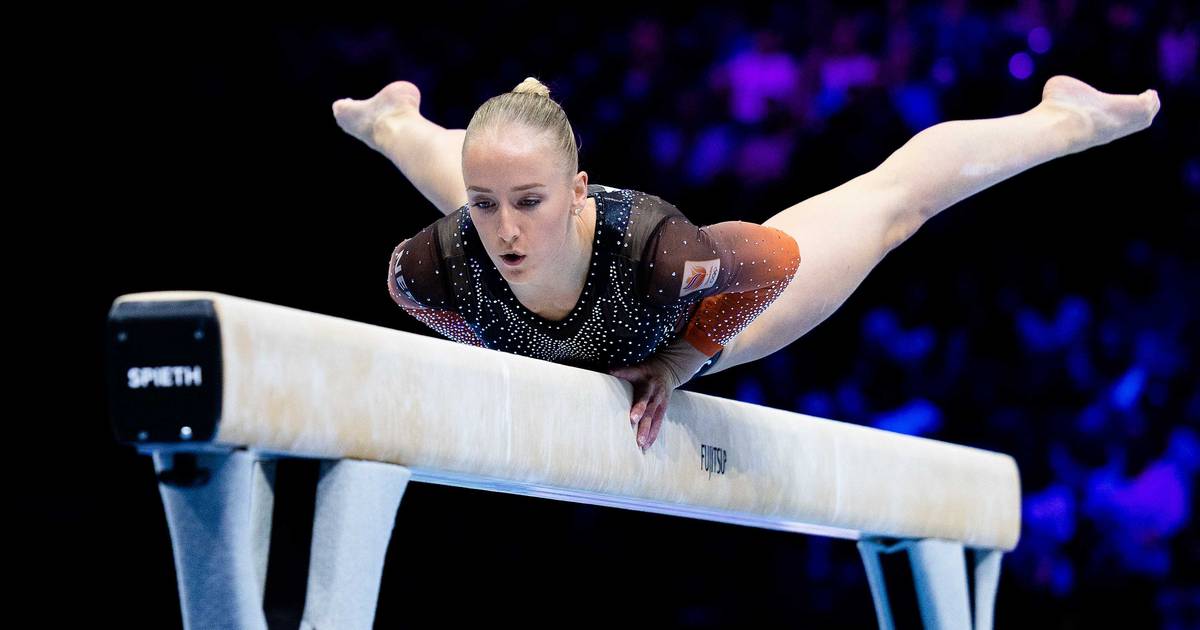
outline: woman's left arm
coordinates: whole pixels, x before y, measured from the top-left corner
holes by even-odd
[[[633,386],[633,402],[629,420],[636,431],[637,444],[644,450],[654,442],[659,432],[673,390],[690,380],[710,357],[699,350],[683,337],[679,338],[656,352],[644,362],[610,370],[609,374],[631,382]]]
[[[651,236],[639,273],[644,274],[639,283],[649,301],[661,306],[669,306],[701,296],[686,326],[676,340],[659,350],[643,363],[610,371],[612,375],[629,381],[635,386],[630,420],[637,430],[638,444],[645,449],[656,439],[673,390],[692,378],[700,368],[782,292],[793,278],[800,260],[797,242],[788,234],[778,229],[742,221],[729,221],[706,226],[695,226],[672,205]],[[666,204],[660,198],[655,203]]]

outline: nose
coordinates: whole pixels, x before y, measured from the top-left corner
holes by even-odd
[[[516,223],[516,212],[502,207],[498,212],[498,224],[497,228],[499,238],[510,245],[519,236],[520,230]]]

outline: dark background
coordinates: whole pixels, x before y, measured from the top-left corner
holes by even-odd
[[[32,493],[37,561],[30,576],[44,625],[105,620],[128,628],[181,626],[169,536],[149,459],[112,440],[102,379],[104,321],[113,299],[125,293],[174,289],[210,290],[409,331],[435,335],[398,309],[384,290],[384,264],[395,245],[441,216],[386,159],[339,130],[330,111],[334,99],[369,97],[393,79],[410,79],[422,89],[422,114],[445,127],[463,128],[478,104],[534,75],[549,85],[582,139],[581,164],[593,183],[652,192],[677,205],[693,222],[758,221],[874,167],[918,131],[939,121],[1012,115],[1036,105],[1045,79],[1064,72],[1114,94],[1158,89],[1163,109],[1148,131],[1031,169],[945,211],[884,260],[842,308],[813,332],[769,358],[688,383],[686,389],[1008,453],[1020,465],[1024,500],[1022,542],[1004,561],[996,627],[1200,626],[1200,545],[1195,516],[1200,407],[1196,362],[1200,164],[1195,6],[1182,2],[1062,2],[782,3],[655,12],[619,7],[466,7],[443,2],[416,15],[407,9],[366,21],[252,20],[230,14],[107,16],[48,30],[31,51],[38,60],[62,62],[42,80],[58,89],[53,120],[21,114],[12,124],[47,138],[37,150],[59,176],[40,183],[45,198],[68,202],[71,215],[36,208],[28,214],[71,243],[42,266],[72,316],[56,331],[50,357],[82,362],[85,387],[44,401],[67,416],[70,430],[53,432],[54,464],[41,466]],[[455,488],[411,484],[400,508],[380,594],[377,628],[460,622],[653,622],[671,626],[752,624],[873,627],[874,614],[858,551],[845,541]],[[301,604],[315,462],[282,464],[266,608],[274,627],[293,627]],[[887,560],[900,627],[916,625],[915,600],[903,560]],[[783,82],[762,70],[769,63],[788,69]]]

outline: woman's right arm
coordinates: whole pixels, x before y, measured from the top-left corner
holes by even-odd
[[[399,273],[398,262],[403,252],[405,246],[412,238],[403,240],[393,251],[390,259],[387,282],[389,294],[396,303],[407,310],[412,309],[425,309],[426,307],[419,303],[413,296],[403,275]]]
[[[405,248],[411,239],[406,239],[394,249],[389,263],[388,280],[388,290],[393,300],[410,315],[443,336],[455,342],[482,347],[488,347],[470,325],[459,313],[452,309],[425,305],[414,296],[412,284],[423,279],[410,274],[415,264],[420,273],[426,261],[423,257],[414,264],[419,255]],[[424,289],[418,288],[422,300],[429,300],[433,303],[439,301],[428,295],[432,289],[427,282]],[[436,266],[436,260],[429,259],[429,267]],[[404,272],[404,264],[408,264],[410,271]],[[426,258],[430,250],[425,250]]]

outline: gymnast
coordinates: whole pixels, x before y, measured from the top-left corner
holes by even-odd
[[[1040,103],[1024,113],[989,119],[947,121],[922,130],[875,168],[831,190],[795,204],[761,223],[730,221],[697,227],[670,203],[652,194],[594,184],[579,166],[574,132],[562,108],[550,97],[548,88],[533,77],[480,105],[465,129],[445,129],[420,115],[420,92],[412,82],[394,81],[367,100],[339,99],[331,109],[341,129],[388,157],[406,177],[444,216],[394,248],[388,266],[388,294],[408,313],[451,340],[609,373],[633,384],[630,420],[640,449],[655,442],[673,390],[693,378],[762,358],[793,342],[835,312],[886,254],[912,236],[924,222],[961,200],[1038,164],[1109,142],[1148,127],[1160,107],[1154,89],[1135,95],[1106,94],[1079,80],[1059,74],[1045,82]]]

